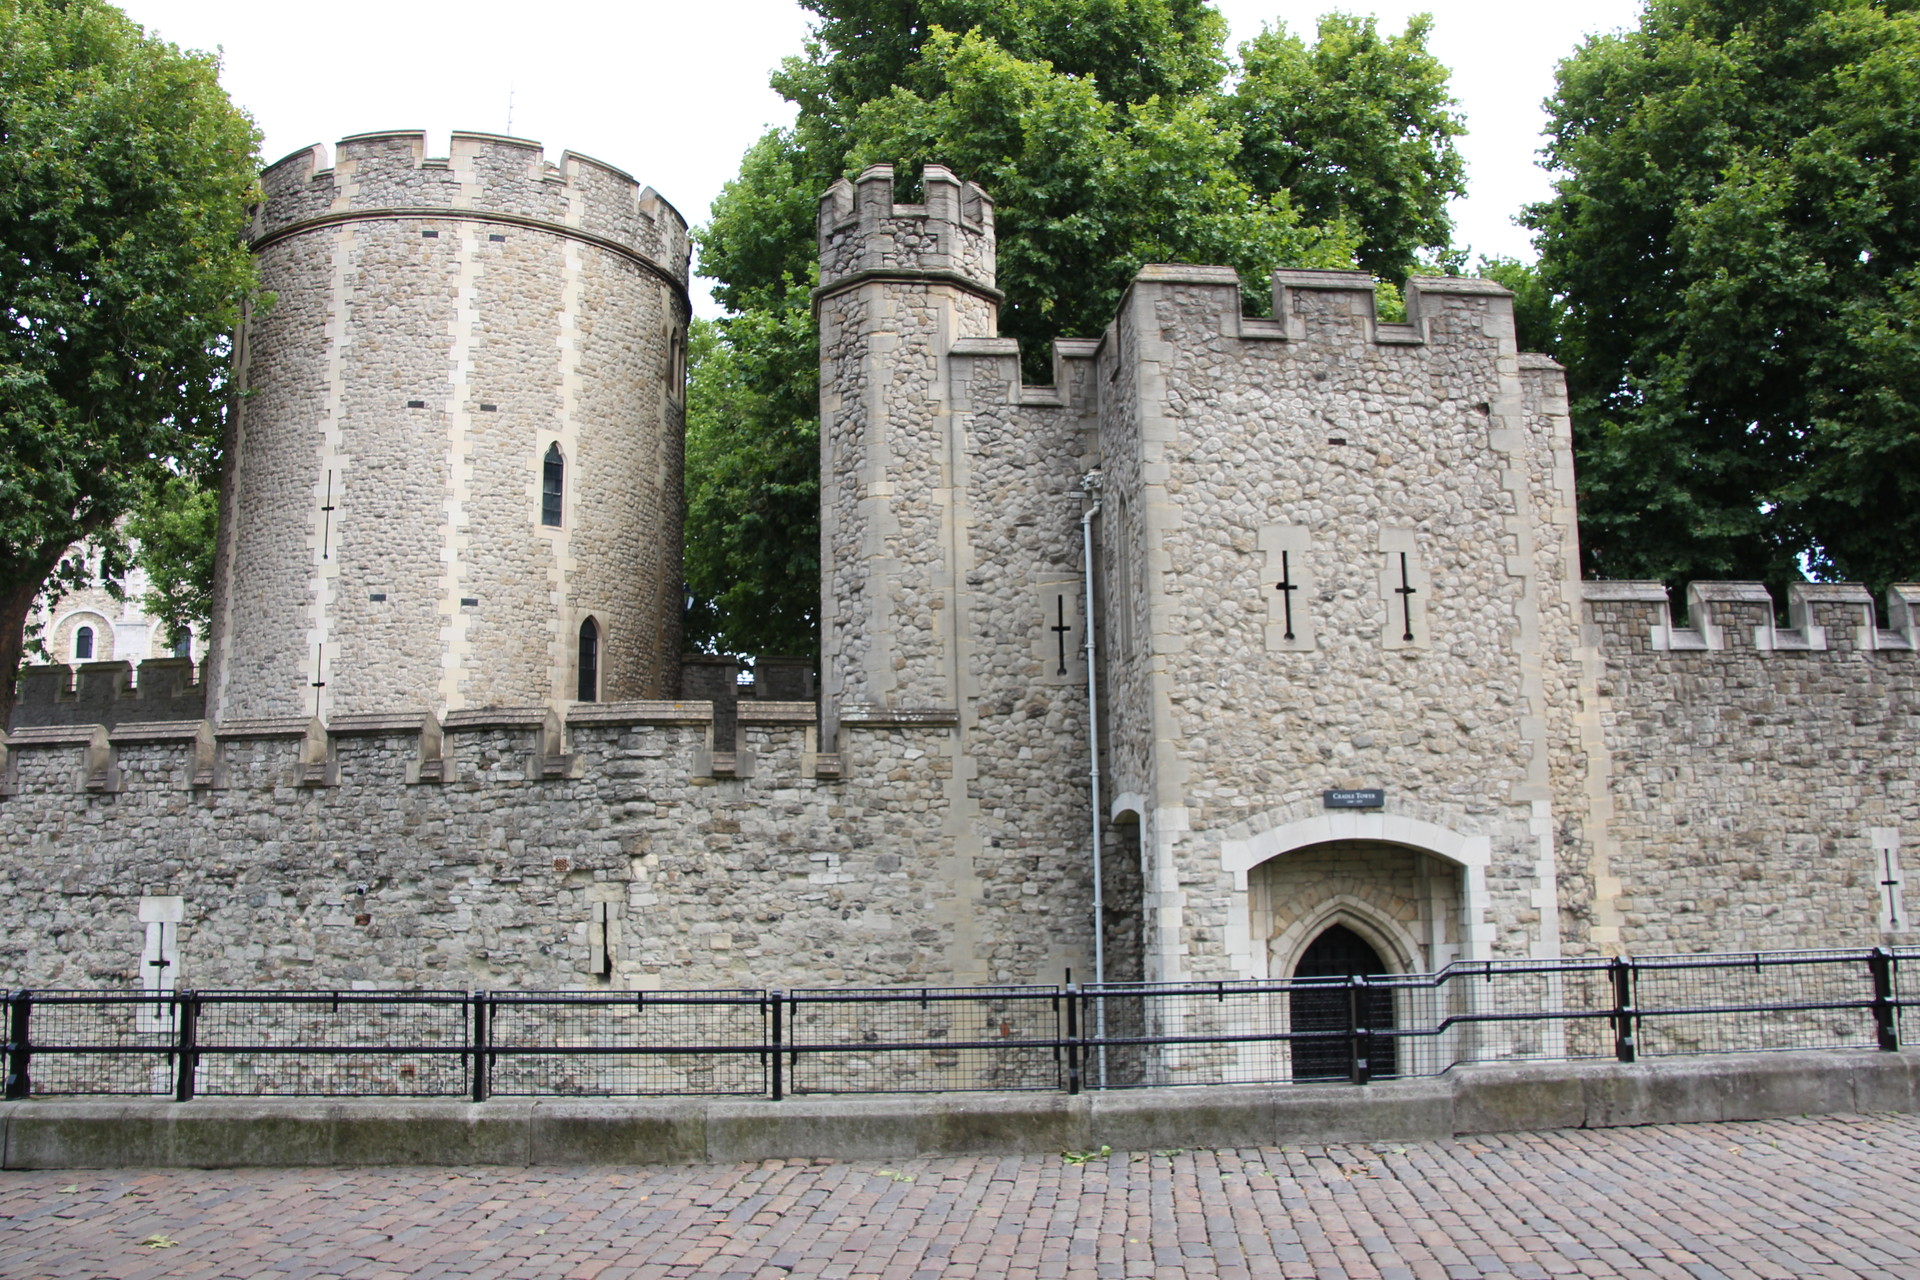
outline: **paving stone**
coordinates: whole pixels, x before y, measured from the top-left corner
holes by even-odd
[[[1910,1196],[1920,1172],[1920,1116],[1836,1117],[1516,1135],[1514,1141],[1414,1143],[1359,1189],[1338,1171],[1373,1155],[1365,1146],[1126,1155],[1077,1167],[1052,1156],[923,1158],[884,1166],[916,1180],[900,1184],[871,1162],[768,1161],[758,1165],[608,1168],[26,1172],[0,1180],[0,1277],[264,1277],[511,1276],[523,1280],[622,1280],[680,1275],[901,1280],[978,1275],[1045,1277],[1222,1276],[1544,1277],[1867,1277],[1920,1280],[1920,1226]],[[141,1246],[157,1234],[178,1242],[164,1249]],[[1249,1175],[1222,1181],[1218,1168]]]

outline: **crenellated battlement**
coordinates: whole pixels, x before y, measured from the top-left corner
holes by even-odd
[[[424,132],[404,130],[354,135],[341,140],[329,165],[326,147],[318,144],[295,152],[265,169],[261,179],[265,199],[255,208],[251,236],[257,250],[308,228],[379,218],[473,217],[566,232],[648,260],[685,288],[689,270],[690,244],[686,220],[661,195],[613,165],[572,151],[563,152],[558,164],[548,162],[538,142],[489,134],[455,131],[446,157],[428,156]]]
[[[578,704],[563,717],[546,707],[496,707],[446,713],[342,714],[327,721],[302,715],[213,723],[169,714],[180,709],[163,703],[121,708],[121,721],[19,724],[0,742],[0,795],[200,791],[360,786],[399,793],[418,785],[616,782],[623,786],[642,776],[670,785],[761,777],[769,785],[793,786],[803,779],[839,780],[836,759],[822,769],[809,741],[818,715],[813,701],[723,698]]]
[[[1582,585],[1589,621],[1603,633],[1625,638],[1634,649],[1660,653],[1741,651],[1766,652],[1813,651],[1920,651],[1920,584],[1894,584],[1886,593],[1888,628],[1878,627],[1874,598],[1864,585],[1848,583],[1792,583],[1788,589],[1788,626],[1778,626],[1774,597],[1764,584],[1753,582],[1693,582],[1685,592],[1687,627],[1675,626],[1668,588],[1656,581],[1588,581]]]
[[[899,205],[894,199],[895,170],[883,164],[868,167],[855,181],[837,180],[821,198],[818,218],[821,287],[816,296],[823,297],[864,280],[876,278],[935,278],[961,284],[998,301],[993,200],[977,185],[961,182],[947,167],[928,164],[923,171],[924,203]]]
[[[21,667],[11,725],[16,729],[80,725],[112,726],[123,722],[197,720],[205,714],[205,689],[198,679],[193,661],[185,657],[143,660],[136,672],[128,661],[93,662],[72,667],[62,664]]]
[[[1379,320],[1373,279],[1365,271],[1281,269],[1271,275],[1272,312],[1265,318],[1243,312],[1240,274],[1231,267],[1147,263],[1136,276],[1129,294],[1143,289],[1195,289],[1215,292],[1221,334],[1241,340],[1409,348],[1454,345],[1489,345],[1513,353],[1511,291],[1491,280],[1461,277],[1408,277],[1404,290],[1407,318],[1403,323]],[[1543,356],[1532,367],[1554,367]]]
[[[1017,339],[973,337],[958,339],[948,353],[957,362],[970,362],[970,366],[956,363],[955,379],[972,384],[968,401],[977,408],[993,402],[977,390],[987,381],[982,372],[989,371],[1000,402],[1028,408],[1059,408],[1089,414],[1097,407],[1095,368],[1100,342],[1089,339],[1056,339],[1052,344],[1053,381],[1047,385],[1029,385],[1022,380],[1020,362],[1021,348]]]

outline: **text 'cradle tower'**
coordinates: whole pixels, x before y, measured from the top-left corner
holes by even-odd
[[[318,146],[267,169],[251,234],[269,304],[250,316],[236,358],[240,396],[230,431],[208,692],[214,721],[672,696],[677,677],[681,580],[682,445],[688,239],[679,213],[619,170],[570,152],[550,165],[536,143],[455,132],[447,159],[428,158],[419,131],[345,138],[330,170]]]

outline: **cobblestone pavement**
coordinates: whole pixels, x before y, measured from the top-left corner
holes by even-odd
[[[34,1277],[541,1277],[618,1280],[634,1277],[831,1277],[922,1280],[944,1277],[1749,1277],[1920,1277],[1920,1116],[1877,1116],[1510,1135],[1439,1142],[1090,1155],[642,1168],[44,1172],[0,1174],[0,1277]]]

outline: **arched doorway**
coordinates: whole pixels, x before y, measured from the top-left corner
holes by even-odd
[[[1395,1024],[1394,996],[1392,990],[1370,990],[1350,1005],[1350,990],[1343,986],[1307,986],[1295,987],[1289,994],[1290,1025],[1295,1032],[1346,1032],[1351,1029],[1350,1016],[1357,1009],[1369,1029],[1391,1029]],[[1373,946],[1347,926],[1335,923],[1320,933],[1301,955],[1291,977],[1303,979],[1383,975],[1390,972]],[[1346,1035],[1292,1041],[1292,1077],[1297,1080],[1348,1078],[1351,1072],[1351,1043]],[[1369,1040],[1368,1063],[1370,1075],[1376,1078],[1397,1074],[1396,1041],[1390,1037],[1374,1037]]]

